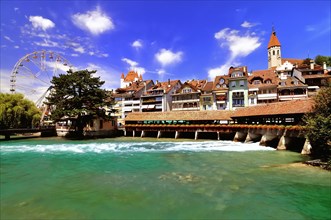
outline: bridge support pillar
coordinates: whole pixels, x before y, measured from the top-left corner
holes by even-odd
[[[301,153],[302,154],[307,155],[311,154],[311,151],[312,147],[308,139],[306,139],[302,150]]]
[[[289,141],[289,137],[282,136],[279,141],[277,148],[277,150],[285,150],[287,149],[287,145]]]
[[[159,129],[157,136],[157,138],[160,138],[162,133]]]
[[[237,131],[236,133],[233,141],[237,142],[241,142],[245,141],[247,134],[248,133]]]
[[[217,132],[217,140],[220,140],[220,132]]]
[[[126,130],[124,130],[124,131],[124,135],[126,138],[127,134]]]
[[[198,138],[198,131],[195,131],[195,140],[199,139]]]
[[[135,130],[133,130],[133,137],[135,137]]]
[[[10,138],[10,134],[5,134],[5,140],[9,140]]]
[[[175,133],[175,138],[176,140],[179,136],[179,132],[177,130]]]
[[[145,135],[145,133],[144,129],[141,133],[141,137],[142,139]]]
[[[261,140],[261,135],[259,134],[255,134],[251,132],[249,132],[248,131],[247,136],[245,140],[246,144],[248,142],[256,142]]]

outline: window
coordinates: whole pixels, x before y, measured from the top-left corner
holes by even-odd
[[[216,88],[220,88],[220,85],[218,84],[217,83]]]
[[[236,86],[236,82],[234,81],[232,81],[231,84],[232,87],[235,87]]]
[[[273,55],[275,55],[275,51],[273,51]]]
[[[191,93],[192,91],[192,89],[190,88],[184,88],[182,92],[185,93]]]
[[[267,84],[271,84],[271,80],[266,80],[265,84],[266,83]]]
[[[277,55],[279,55],[279,50],[277,50]]]
[[[261,84],[261,81],[259,80],[255,80],[254,79],[253,84],[258,85],[256,84]]]
[[[100,129],[103,129],[103,120],[100,120]]]
[[[243,87],[245,84],[244,80],[240,80],[240,87]]]
[[[224,79],[222,77],[220,80],[220,84],[223,84],[224,83]]]

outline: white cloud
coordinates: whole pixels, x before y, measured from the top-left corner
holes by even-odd
[[[72,49],[76,52],[82,53],[81,54],[85,52],[85,49],[81,46],[80,46],[76,48],[74,48]]]
[[[259,24],[255,23],[251,23],[247,21],[244,21],[241,25],[241,27],[248,28],[254,27],[255,26]]]
[[[15,49],[19,49],[20,47],[17,45],[14,46]]]
[[[122,58],[121,60],[126,63],[130,65],[132,67],[134,67],[138,65],[138,63],[130,59],[126,58]]]
[[[307,25],[305,28],[306,31],[311,32],[315,31],[317,29],[315,27],[311,25]]]
[[[107,66],[100,65],[92,63],[88,63],[86,67],[80,68],[83,69],[88,69],[89,71],[94,70],[96,70],[95,77],[100,77],[101,82],[102,81],[105,81],[104,85],[102,87],[106,89],[115,89],[120,87],[120,78],[121,72],[111,67]]]
[[[161,69],[157,71],[157,73],[158,75],[162,76],[167,73],[166,72],[164,69],[163,69]]]
[[[227,75],[228,73],[228,71],[231,65],[230,62],[228,62],[224,64],[219,67],[209,69],[208,71],[208,75],[211,80],[213,80],[216,76],[223,75]]]
[[[139,63],[130,59],[126,58],[122,58],[122,61],[128,64],[131,67],[128,69],[136,71],[138,74],[143,75],[145,72],[146,74],[146,72],[145,68],[139,66],[138,67]]]
[[[113,23],[112,18],[108,16],[103,12],[101,11],[100,7],[97,7],[96,10],[92,11],[88,11],[84,14],[78,13],[73,15],[72,18],[72,22],[78,27],[84,30],[88,31],[94,35],[98,35],[103,33],[106,31],[114,29],[115,27]]]
[[[215,39],[217,39],[219,43],[222,48],[227,48],[230,52],[229,56],[224,64],[218,67],[214,68],[209,68],[208,73],[209,77],[212,81],[216,76],[228,74],[228,70],[230,66],[237,66],[241,64],[237,61],[241,57],[246,57],[258,48],[259,48],[261,44],[260,39],[255,32],[251,32],[249,31],[242,34],[237,30],[233,30],[229,28],[225,28],[214,34]],[[247,26],[249,24],[244,24]]]
[[[183,52],[182,51],[174,52],[170,51],[172,50],[162,49],[157,53],[156,52],[155,57],[159,63],[163,66],[166,66],[172,64],[178,63],[182,61]]]
[[[258,48],[261,44],[259,37],[251,34],[250,32],[245,33],[244,35],[240,35],[240,32],[237,30],[231,30],[230,28],[226,28],[221,30],[214,35],[215,37],[219,42],[222,48],[223,47],[228,47],[231,53],[232,60],[233,59],[237,57],[244,57],[248,55]]]
[[[71,54],[72,57],[78,57],[80,55],[76,54]]]
[[[135,40],[131,45],[133,47],[137,49],[141,48],[143,45],[142,46],[142,41],[138,39],[139,40]]]
[[[6,36],[4,36],[5,39],[13,43],[14,42],[10,37]]]
[[[51,20],[44,18],[41,16],[29,16],[29,20],[32,24],[32,26],[36,29],[41,29],[45,31],[48,29],[55,27],[55,25]]]
[[[45,39],[41,42],[34,42],[35,45],[43,47],[59,47],[59,43],[57,42]]]

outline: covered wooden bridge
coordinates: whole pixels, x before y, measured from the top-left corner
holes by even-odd
[[[145,112],[140,112],[130,113],[125,120],[125,136],[132,136],[149,137],[192,138],[196,139],[203,138],[222,140],[247,141],[258,141],[265,146],[271,144],[280,149],[286,149],[289,143],[293,144],[293,139],[300,138],[300,140],[295,140],[301,145],[305,142],[304,131],[302,124],[302,118],[305,113],[311,111],[313,103],[312,100],[306,99],[304,100],[299,100],[266,104],[243,108],[233,111],[220,110],[216,111],[195,111]]]

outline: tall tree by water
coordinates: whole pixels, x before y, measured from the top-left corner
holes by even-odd
[[[314,157],[320,158],[326,160],[331,160],[331,83],[326,87],[322,88],[314,99],[314,105],[311,113],[308,113],[304,118],[307,124],[307,132],[306,134],[312,145],[312,153]]]
[[[0,93],[0,129],[15,128],[29,128],[33,127],[38,126],[41,116],[41,112],[31,100],[25,99],[23,94],[14,94]]]
[[[103,108],[108,105],[106,90],[100,88],[105,82],[100,80],[100,77],[93,77],[93,74],[97,72],[85,70],[75,71],[69,70],[67,74],[62,74],[57,77],[53,77],[50,95],[47,98],[47,104],[54,107],[51,114],[53,120],[57,121],[65,116],[72,117],[77,117],[76,128],[78,135],[83,133],[83,128],[93,115],[105,116],[105,112]]]

